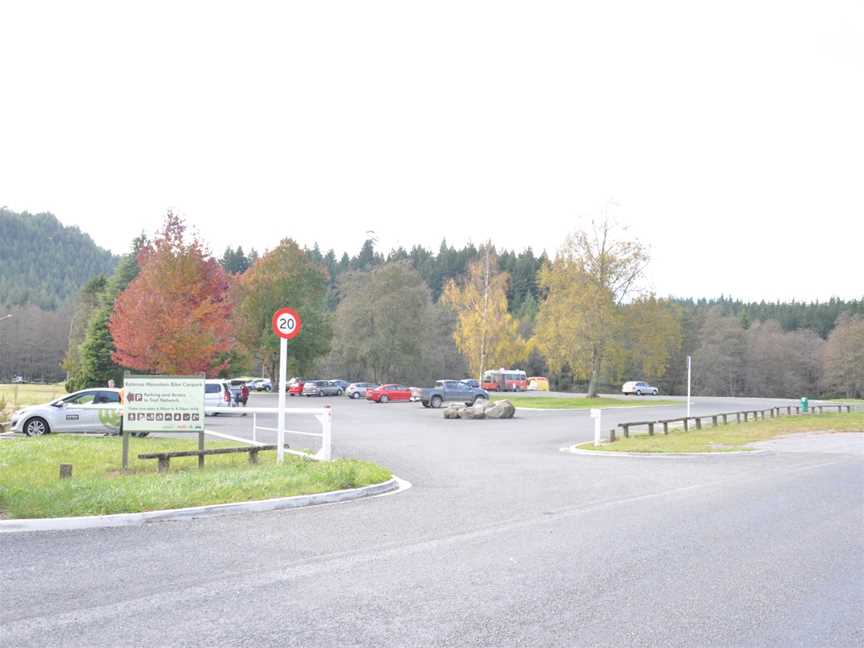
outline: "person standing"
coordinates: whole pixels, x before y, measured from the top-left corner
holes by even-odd
[[[244,384],[241,389],[240,394],[240,400],[243,406],[246,407],[250,392],[248,385]]]

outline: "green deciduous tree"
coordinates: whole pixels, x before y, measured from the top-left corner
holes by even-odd
[[[279,356],[279,339],[272,333],[272,315],[281,307],[291,307],[298,311],[302,320],[302,333],[288,344],[288,370],[291,374],[308,375],[318,360],[330,350],[332,327],[326,307],[329,275],[320,265],[313,262],[292,239],[284,239],[277,247],[260,257],[238,280],[233,291],[235,333],[238,340],[250,355],[261,362],[272,377],[277,377]]]

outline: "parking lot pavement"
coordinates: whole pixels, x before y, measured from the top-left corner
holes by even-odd
[[[385,465],[415,485],[403,494],[298,511],[242,515],[132,528],[0,536],[0,581],[6,584],[0,616],[0,646],[62,645],[495,646],[669,645],[674,646],[855,646],[862,644],[864,553],[860,552],[864,474],[861,455],[814,451],[731,458],[695,457],[660,463],[641,459],[585,458],[559,452],[559,448],[592,437],[592,423],[586,412],[519,412],[514,420],[451,421],[417,404],[377,404],[338,398],[291,399],[289,407],[333,406],[335,454],[365,458]],[[249,435],[250,416],[208,417],[208,427],[238,436]],[[770,405],[761,401],[695,404],[707,413]],[[609,424],[652,416],[651,410],[609,410]],[[315,430],[316,422],[307,416],[290,416],[289,428]],[[249,404],[275,407],[276,396],[255,394]]]

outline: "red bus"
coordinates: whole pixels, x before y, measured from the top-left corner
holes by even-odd
[[[527,391],[528,383],[526,371],[518,370],[502,369],[496,370],[492,370],[484,372],[481,387],[489,391]]]

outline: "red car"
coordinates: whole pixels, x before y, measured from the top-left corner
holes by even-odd
[[[303,394],[303,390],[305,381],[301,379],[297,379],[288,384],[288,394],[291,396],[299,396]]]
[[[366,399],[380,403],[385,403],[391,401],[411,401],[412,392],[410,388],[402,385],[394,384],[386,384],[373,388],[367,389],[366,395]]]

